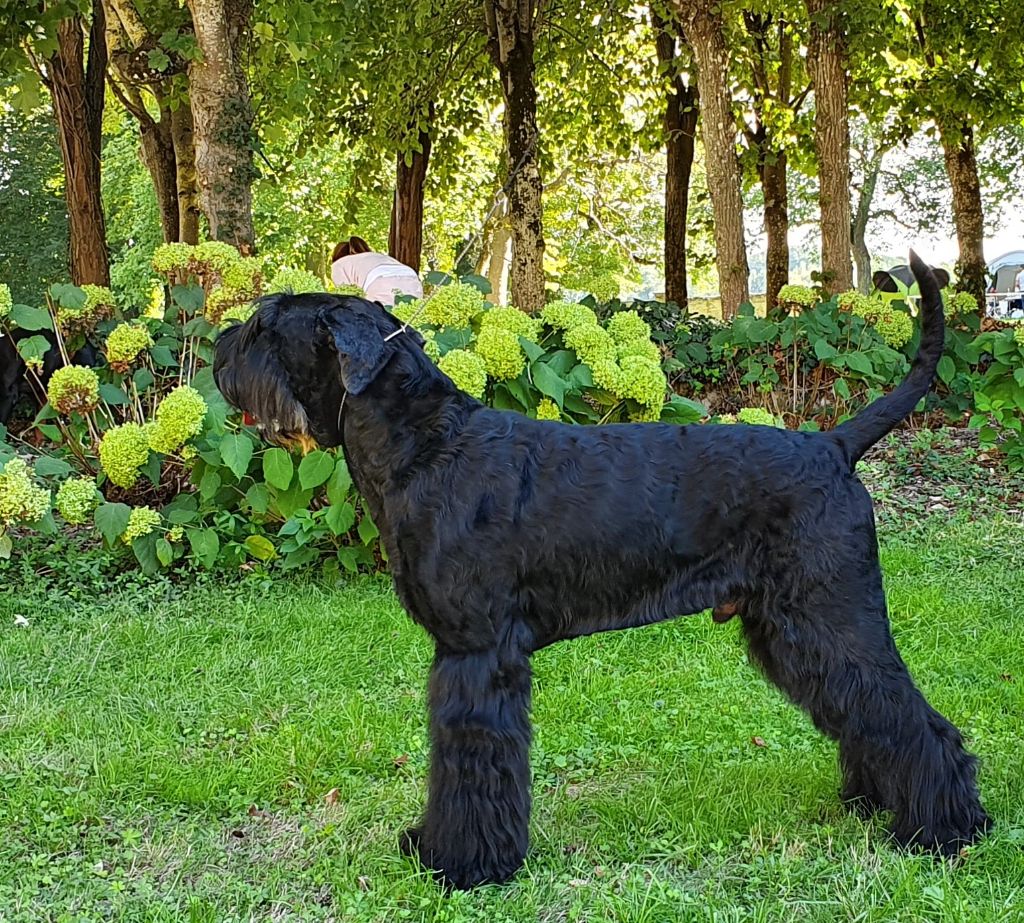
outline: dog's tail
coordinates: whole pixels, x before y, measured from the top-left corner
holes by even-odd
[[[864,410],[832,431],[831,435],[836,437],[848,454],[852,465],[862,457],[868,449],[908,416],[930,387],[943,352],[945,330],[940,289],[932,270],[911,250],[910,265],[920,291],[921,336],[918,350],[908,375],[893,391],[875,401]]]

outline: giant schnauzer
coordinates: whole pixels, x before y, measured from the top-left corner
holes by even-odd
[[[456,888],[509,879],[525,859],[530,803],[530,655],[548,644],[601,631],[639,626],[712,608],[719,619],[739,613],[752,656],[764,672],[839,745],[844,800],[863,811],[890,810],[898,843],[954,854],[989,825],[975,787],[975,759],[965,751],[959,731],[928,704],[908,673],[890,634],[870,496],[854,472],[857,460],[907,415],[927,392],[943,348],[944,328],[940,293],[930,270],[912,254],[923,302],[921,344],[908,377],[894,390],[830,433],[795,432],[760,426],[565,425],[492,409],[458,390],[424,353],[421,337],[378,305],[358,298],[318,294],[269,296],[248,321],[225,331],[217,341],[215,375],[224,396],[259,421],[268,439],[283,444],[342,446],[354,479],[380,530],[398,596],[410,616],[427,630],[437,645],[429,681],[430,772],[427,805],[421,825],[405,833],[402,845]]]

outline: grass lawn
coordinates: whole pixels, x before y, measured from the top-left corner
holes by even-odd
[[[397,834],[418,815],[427,764],[422,691],[431,651],[424,634],[405,618],[384,582],[368,579],[338,590],[296,580],[179,589],[161,580],[104,594],[7,588],[0,592],[0,921],[157,920],[515,921],[1020,920],[1024,917],[1024,540],[1021,526],[1006,522],[934,523],[886,539],[883,556],[896,639],[930,701],[960,726],[982,761],[980,788],[998,827],[956,867],[895,851],[887,843],[882,822],[864,823],[840,809],[835,749],[747,665],[737,621],[716,627],[708,616],[567,643],[535,657],[534,819],[529,863],[512,884],[443,897],[428,876],[397,854]]]

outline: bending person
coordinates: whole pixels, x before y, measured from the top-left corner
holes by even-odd
[[[362,288],[368,300],[375,301],[385,306],[394,306],[396,295],[406,295],[416,298],[423,298],[422,284],[415,270],[384,253],[373,252],[365,240],[357,236],[353,236],[336,246],[332,254],[331,276],[335,286],[352,285]]]

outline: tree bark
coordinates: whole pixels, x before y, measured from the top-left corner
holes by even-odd
[[[789,281],[790,252],[788,242],[788,161],[785,151],[774,152],[761,150],[758,168],[764,199],[764,221],[767,240],[766,265],[766,302],[769,312],[776,307],[779,290]]]
[[[686,84],[681,72],[672,73],[676,60],[676,38],[685,39],[681,29],[661,18],[652,9],[657,54],[660,63],[673,75],[670,89],[667,95],[663,123],[666,142],[665,210],[664,225],[664,267],[666,300],[686,309],[688,302],[687,262],[686,255],[689,190],[695,156],[696,131],[699,113],[699,99],[696,86]]]
[[[823,286],[831,294],[852,289],[850,195],[848,78],[845,46],[836,0],[806,0],[811,22],[808,55],[808,64],[815,95],[815,142],[819,171]]]
[[[389,255],[419,272],[422,252],[424,189],[431,147],[431,138],[428,132],[419,131],[419,151],[397,154],[396,184],[389,233]]]
[[[728,319],[736,315],[741,304],[749,300],[749,274],[745,245],[739,164],[736,149],[736,129],[731,110],[728,54],[725,41],[720,7],[712,0],[688,3],[683,0],[672,0],[697,63],[702,130],[706,159],[709,189],[714,216],[716,252],[723,319]]]
[[[181,242],[194,245],[199,241],[199,224],[201,213],[200,197],[197,173],[193,115],[189,104],[186,100],[171,108],[171,138],[174,150],[176,174],[177,203],[179,227],[179,238]]]
[[[940,136],[944,151],[945,165],[952,189],[954,221],[959,249],[959,256],[955,268],[957,279],[956,290],[970,293],[978,301],[979,315],[984,316],[986,308],[985,293],[987,277],[987,266],[984,254],[984,219],[973,129],[966,119],[954,120],[939,120]]]
[[[109,285],[109,260],[101,198],[101,135],[107,58],[104,11],[100,2],[93,3],[87,63],[85,56],[84,23],[79,15],[62,20],[57,28],[57,51],[48,59],[47,77],[57,123],[65,175],[65,191],[69,217],[70,273],[74,284]]]
[[[499,74],[505,106],[504,121],[506,166],[508,173],[509,220],[512,237],[512,254],[510,272],[511,298],[516,307],[531,313],[540,310],[545,303],[544,248],[542,209],[543,187],[539,163],[536,89],[534,79],[534,42],[538,11],[534,0],[485,0],[485,16],[488,33],[488,51]]]
[[[881,168],[886,149],[880,144],[865,158],[864,177],[853,216],[851,228],[851,238],[852,250],[856,271],[857,290],[862,294],[869,295],[872,285],[871,257],[866,242],[866,230]]]
[[[175,152],[171,131],[169,107],[162,106],[159,120],[148,118],[139,121],[140,137],[143,159],[153,182],[161,218],[162,233],[164,242],[177,242],[180,238],[180,221],[177,192],[177,172]]]
[[[254,245],[251,187],[255,174],[253,163],[252,110],[246,77],[240,56],[249,30],[253,0],[188,0],[201,57],[189,65],[190,100],[195,132],[196,165],[201,205],[209,225],[211,238],[235,245],[244,253],[251,253]]]

